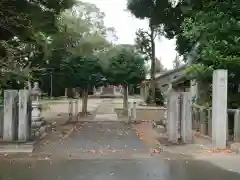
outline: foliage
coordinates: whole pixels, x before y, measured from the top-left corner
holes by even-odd
[[[237,5],[237,1],[211,1],[205,2],[195,1],[194,3],[190,4],[191,8],[190,15],[184,19],[184,22],[182,23],[183,35],[189,42],[194,43],[199,42],[200,46],[199,45],[198,55],[193,62],[195,64],[201,64],[200,68],[195,68],[192,72],[192,74],[197,74],[197,78],[202,81],[206,80],[211,81],[212,73],[204,73],[207,71],[212,70],[210,72],[216,69],[227,69],[229,75],[228,79],[229,97],[230,105],[238,99],[233,95],[238,92],[238,87],[240,74],[238,69],[240,68],[240,37],[239,39],[240,33],[239,15],[240,17],[239,6]]]
[[[63,93],[66,87],[74,87],[78,86],[86,89],[86,82],[92,83],[89,79],[90,75],[92,78],[96,72],[90,68],[95,67],[94,63],[96,62],[96,66],[98,66],[99,57],[99,53],[103,51],[110,46],[109,42],[106,39],[107,34],[108,36],[109,28],[104,27],[103,21],[104,15],[96,6],[92,4],[80,2],[72,8],[65,11],[59,16],[57,22],[59,29],[58,33],[51,36],[52,40],[51,44],[47,44],[47,48],[46,55],[47,63],[43,63],[39,66],[43,66],[47,69],[52,69],[53,73],[53,79],[58,79],[62,83],[52,82],[58,87],[59,93]],[[45,83],[47,80],[47,76],[38,78],[42,79]],[[45,90],[48,90],[48,83],[44,87]],[[51,72],[47,71],[46,70],[46,76]],[[89,73],[94,73],[92,76]],[[89,72],[86,71],[84,70],[89,70]]]
[[[1,39],[6,40],[10,39],[15,36],[20,37],[27,40],[31,40],[33,35],[36,32],[44,32],[51,33],[57,30],[55,22],[56,16],[64,10],[71,7],[76,2],[73,0],[65,0],[61,1],[57,0],[40,0],[36,1],[32,0],[24,0],[20,1],[12,0],[1,0],[1,23],[0,27],[1,35]]]
[[[106,79],[107,79],[110,84],[115,84],[119,85],[119,84],[123,85],[136,84],[140,83],[141,81],[145,79],[145,75],[144,58],[139,54],[135,52],[134,48],[129,45],[120,45],[114,47],[107,52],[106,57],[108,57],[108,67],[107,71],[105,70]]]
[[[144,31],[141,29],[136,33],[137,35],[136,41],[142,53],[147,55],[147,59],[151,59],[151,87],[152,95],[151,100],[154,105],[154,101],[155,97],[154,98],[155,92],[154,94],[156,84],[155,79],[155,73],[156,75],[155,68],[155,58],[156,60],[155,53],[155,39],[158,35],[162,36],[163,35],[170,37],[174,37],[173,31],[175,24],[170,23],[175,17],[176,12],[172,13],[169,13],[169,9],[173,7],[173,3],[172,3],[167,0],[128,0],[127,2],[127,6],[128,10],[138,18],[141,19],[147,19],[149,24],[149,31]]]
[[[91,56],[80,57],[82,56],[76,57],[72,57],[74,58],[64,60],[63,64],[61,66],[61,71],[64,72],[65,77],[67,75],[67,79],[68,81],[66,85],[68,86],[66,87],[79,87],[86,88],[89,86],[98,85],[101,81],[102,76],[101,69],[99,62],[99,60],[96,56],[90,55]],[[66,75],[65,72],[68,72]],[[71,65],[74,64],[74,66]]]
[[[212,65],[214,69],[225,68],[227,69],[232,68],[236,70],[236,67],[233,67],[233,64],[239,66],[240,58],[240,54],[239,52],[240,48],[239,44],[240,40],[238,31],[240,30],[240,25],[237,17],[240,15],[239,11],[235,2],[211,2],[209,3],[202,4],[203,7],[196,10],[195,13],[193,12],[191,17],[185,18],[184,22],[182,25],[183,31],[183,35],[188,39],[193,42],[200,42],[200,45],[198,54],[199,54],[195,61],[196,62],[200,62],[207,66]],[[216,31],[217,28],[220,31]]]
[[[160,106],[164,106],[164,98],[162,93],[160,89],[158,88],[156,88],[155,91],[155,99],[156,105]],[[151,93],[151,89],[148,91],[150,91],[148,97],[147,95],[146,103],[149,104],[150,102],[150,96],[152,92]]]
[[[138,18],[141,19],[149,19],[152,26],[157,27],[161,35],[163,35],[168,38],[172,38],[180,32],[180,26],[182,22],[184,17],[182,15],[182,9],[181,7],[183,3],[182,1],[177,1],[171,0],[173,1],[165,0],[128,0],[127,8]]]
[[[194,65],[187,70],[189,75],[194,77],[203,82],[211,83],[212,71],[216,69],[227,69],[229,73],[229,98],[231,102],[236,98],[230,98],[238,92],[238,87],[240,75],[238,70],[240,61],[239,57],[240,48],[239,44],[240,28],[239,19],[240,15],[239,6],[239,2],[235,0],[231,1],[221,1],[211,0],[207,1],[195,0],[186,0],[178,1],[174,4],[168,3],[168,0],[128,0],[128,9],[137,17],[141,19],[151,19],[152,25],[161,27],[162,34],[169,38],[176,37],[177,50],[179,54],[184,56],[184,60],[186,61],[194,46],[199,42],[199,46],[196,52],[197,56],[193,59],[192,64]]]
[[[161,73],[166,71],[166,67],[165,69],[160,59],[156,58],[156,60],[155,65],[156,63],[155,68],[155,72],[157,73]],[[146,72],[149,73],[150,73],[151,69],[152,68],[148,65],[146,65]]]
[[[149,31],[145,31],[141,29],[139,29],[136,33],[136,39],[135,39],[137,50],[141,53],[145,60],[151,60],[150,72],[151,78],[151,91],[153,92],[151,96],[150,97],[151,104],[152,104],[156,103],[154,102],[155,96],[154,98],[155,92],[154,94],[156,84],[155,80],[156,72],[156,64],[155,45],[155,39],[157,35],[158,29],[158,27],[156,26],[152,26],[150,22],[149,21]],[[148,20],[150,21],[150,19]]]
[[[1,84],[1,88],[9,86],[18,85],[23,85],[24,82],[33,78],[33,72],[41,70],[41,68],[34,63],[33,60],[38,59],[38,61],[43,61],[42,56],[45,50],[43,44],[49,35],[58,31],[56,24],[56,18],[64,9],[69,8],[75,3],[73,0],[65,0],[61,1],[53,0],[38,0],[40,1],[26,0],[19,1],[11,0],[1,0],[0,26],[0,30],[1,34],[0,39],[0,56],[1,60],[0,64],[2,71],[0,78]]]

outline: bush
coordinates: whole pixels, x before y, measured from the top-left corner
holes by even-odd
[[[161,106],[165,105],[164,104],[164,101],[163,94],[162,94],[160,89],[158,88],[156,88],[155,91],[155,101],[156,105]],[[149,104],[150,102],[150,98],[152,91],[151,93],[151,88],[149,91],[149,94],[146,100],[146,103]]]
[[[155,101],[156,105],[160,106],[164,106],[164,98],[162,93],[160,89],[158,88],[156,88],[155,91]]]

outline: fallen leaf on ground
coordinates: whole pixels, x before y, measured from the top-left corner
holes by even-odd
[[[232,150],[230,149],[224,149],[215,148],[211,149],[205,149],[205,152],[208,153],[232,153]]]
[[[151,149],[150,151],[153,153],[159,153],[162,152],[158,149]]]
[[[88,151],[95,154],[97,152],[94,150],[90,150]]]

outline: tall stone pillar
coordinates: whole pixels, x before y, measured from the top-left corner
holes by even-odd
[[[240,110],[238,110],[240,109],[236,110],[234,117],[234,142],[240,142]]]
[[[31,133],[31,105],[30,92],[27,90],[20,90],[19,93],[19,110],[18,108],[19,113],[19,117],[18,134],[18,140],[23,141],[27,141],[30,139]]]
[[[179,126],[178,128],[179,122],[179,107],[179,93],[175,92],[171,92],[167,95],[169,95],[168,107],[167,112],[167,129],[168,141],[172,142],[173,143],[178,143],[179,133]]]
[[[181,133],[182,141],[185,143],[191,143],[192,141],[193,134],[192,131],[192,114],[191,99],[191,93],[189,92],[184,92],[186,93],[182,93],[182,111],[181,116],[182,114],[181,121]]]
[[[226,148],[227,135],[227,94],[228,74],[227,70],[215,70],[213,73],[213,79],[212,88],[213,86],[212,93],[212,138],[213,142],[216,146],[216,148]]]
[[[3,132],[3,140],[6,141],[11,141],[16,140],[17,136],[17,122],[18,118],[17,107],[17,101],[18,91],[16,90],[5,90],[4,93],[4,113]]]

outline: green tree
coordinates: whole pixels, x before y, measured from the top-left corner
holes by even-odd
[[[163,35],[168,37],[173,38],[175,34],[174,29],[175,31],[174,27],[176,26],[175,22],[171,23],[174,18],[175,21],[175,16],[178,14],[176,10],[170,12],[175,12],[173,13],[169,13],[169,9],[173,8],[173,3],[168,0],[128,0],[127,6],[128,10],[138,18],[141,19],[147,19],[148,21],[149,27],[149,31],[139,30],[137,33],[137,44],[139,44],[142,51],[148,55],[148,59],[151,59],[151,88],[152,95],[150,98],[150,102],[154,104],[155,97],[155,87],[156,89],[155,76],[155,40],[156,36],[158,35],[162,36]]]
[[[123,105],[124,110],[124,114],[126,114],[128,109],[128,86],[131,84],[137,84],[141,82],[141,81],[145,79],[145,75],[144,58],[139,54],[136,51],[131,45],[119,45],[114,47],[108,51],[106,57],[108,57],[108,66],[106,70],[105,69],[105,74],[107,81],[111,84],[122,85],[124,90]]]
[[[93,55],[88,55],[90,56],[79,56],[66,59],[64,61],[61,65],[61,69],[64,74],[62,75],[66,76],[67,80],[68,80],[67,87],[80,87],[83,89],[82,100],[82,113],[83,115],[87,115],[88,95],[88,91],[90,87],[97,86],[101,83],[103,75],[102,76],[102,71],[98,57]]]
[[[141,53],[145,55],[145,59],[147,60],[151,60],[151,67],[150,71],[151,79],[151,88],[152,92],[154,92],[150,97],[150,104],[154,104],[155,98],[155,84],[156,64],[155,45],[155,39],[159,31],[158,27],[152,26],[150,22],[149,25],[149,32],[144,30],[140,29],[136,32],[136,44]]]
[[[47,61],[42,66],[54,69],[54,74],[59,79],[61,79],[61,84],[57,84],[59,88],[60,85],[62,90],[67,87],[71,88],[80,87],[83,91],[83,96],[82,100],[83,102],[82,111],[83,115],[87,114],[88,91],[90,87],[97,86],[100,82],[102,78],[101,67],[99,66],[100,54],[112,45],[106,39],[108,32],[113,29],[105,27],[103,21],[104,15],[94,4],[80,2],[71,9],[65,11],[59,16],[58,21],[59,32],[52,36],[52,42],[47,45],[46,57]]]
[[[59,30],[56,25],[56,18],[64,9],[69,8],[75,3],[73,0],[65,0],[61,1],[53,0],[38,0],[40,1],[26,0],[19,1],[11,0],[5,1],[1,1],[0,19],[0,56],[1,60],[0,65],[2,71],[0,79],[1,83],[1,87],[5,87],[5,85],[11,86],[14,84],[21,84],[25,81],[31,79],[34,71],[42,68],[33,66],[32,60],[35,59],[42,61],[42,58],[39,58],[43,51],[43,47],[39,43],[38,39],[41,35],[54,33]]]
[[[239,74],[240,62],[240,32],[240,28],[239,21],[238,17],[240,16],[239,5],[239,1],[211,1],[193,1],[188,4],[190,10],[188,12],[188,17],[185,17],[184,21],[182,24],[183,37],[185,37],[189,42],[194,43],[199,42],[199,47],[197,53],[198,54],[192,63],[194,64],[189,71],[196,77],[201,81],[211,82],[212,76],[212,71],[216,69],[227,69],[229,74],[229,82],[228,86],[229,98],[228,97],[230,107],[235,107],[240,103],[237,97],[238,92],[240,73]]]
[[[0,30],[1,34],[0,39],[8,40],[15,36],[19,37],[26,40],[31,40],[34,34],[39,31],[44,32],[52,33],[57,31],[57,27],[55,22],[56,16],[66,9],[71,8],[75,1],[76,0],[65,0],[61,1],[55,0],[41,0],[37,1],[33,0],[23,0],[19,1],[11,0],[2,0],[1,3],[0,17],[1,21]]]
[[[161,0],[128,0],[128,8],[137,18],[142,19],[148,19],[152,26],[154,27],[158,27],[160,34],[161,35],[166,37],[167,38],[171,39],[175,37],[176,39],[176,49],[179,53],[181,55],[188,53],[192,48],[193,44],[189,42],[189,40],[182,35],[183,29],[182,31],[181,25],[184,20],[184,18],[189,16],[189,9],[191,9],[192,8],[188,6],[189,2],[194,3],[200,0],[196,0],[192,1],[186,0],[177,1]]]

